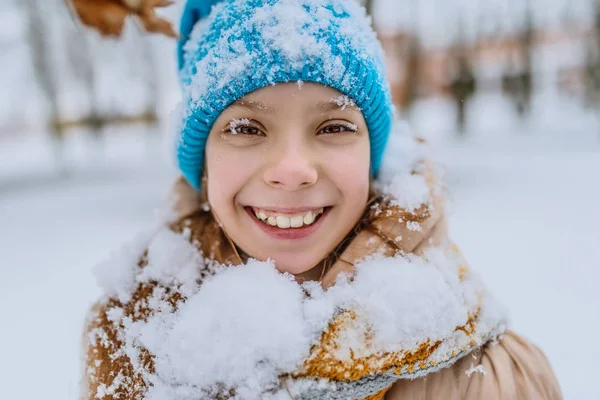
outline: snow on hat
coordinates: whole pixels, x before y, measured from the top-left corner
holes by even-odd
[[[225,108],[242,97],[258,89],[277,83],[299,81],[320,83],[332,87],[352,99],[361,110],[369,128],[371,151],[371,168],[374,175],[378,172],[391,127],[393,110],[389,85],[386,80],[383,52],[364,9],[356,0],[187,0],[181,22],[181,36],[178,48],[180,79],[184,91],[183,124],[177,146],[178,165],[184,176],[194,188],[200,189],[206,141],[213,124]]]

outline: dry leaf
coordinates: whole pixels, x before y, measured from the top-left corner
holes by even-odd
[[[170,0],[69,0],[72,2],[74,9],[82,23],[99,31],[102,35],[109,36],[120,36],[122,32],[127,17],[137,17],[146,30],[153,33],[161,33],[176,39],[177,35],[170,22],[157,16],[155,12],[156,8],[169,6],[174,2]]]

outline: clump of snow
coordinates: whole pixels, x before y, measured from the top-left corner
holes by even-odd
[[[421,225],[417,222],[413,221],[410,221],[406,223],[407,230],[419,232],[423,230],[422,229]]]
[[[267,393],[277,400],[283,393],[281,375],[297,371],[331,320],[343,310],[353,311],[359,317],[343,330],[339,338],[339,349],[335,355],[340,360],[350,360],[350,355],[366,356],[375,351],[397,351],[415,348],[425,340],[438,341],[452,336],[457,327],[465,324],[476,305],[481,287],[469,278],[461,282],[458,277],[461,259],[441,249],[431,250],[424,256],[371,257],[357,264],[355,276],[341,275],[333,287],[324,291],[318,282],[297,283],[291,275],[278,272],[273,263],[250,260],[247,264],[219,269],[201,285],[197,285],[195,268],[201,261],[191,248],[185,236],[160,232],[150,244],[147,271],[141,272],[137,280],[155,280],[166,285],[176,283],[184,289],[187,279],[189,287],[187,300],[176,310],[169,306],[165,289],[158,285],[148,303],[157,312],[145,322],[124,320],[127,355],[135,361],[141,347],[149,350],[155,357],[155,373],[147,377],[152,384],[146,399],[192,400],[234,389],[237,399],[264,399]],[[364,339],[367,332],[372,333],[372,343],[367,346]],[[122,312],[114,312],[115,321],[122,317]],[[490,323],[498,319],[489,317]]]
[[[486,290],[478,274],[466,268],[466,261],[459,251],[442,251],[434,248],[426,252],[425,257],[429,262],[438,267],[438,271],[444,276],[450,291],[461,300],[465,309],[472,313],[478,310],[477,320],[475,326],[475,332],[469,336],[459,330],[451,337],[443,342],[432,355],[433,360],[446,360],[459,356],[473,347],[473,341],[477,347],[481,345],[487,340],[492,339],[503,333],[507,328],[509,323],[507,310]],[[457,349],[461,349],[461,354],[457,354]]]
[[[113,396],[120,387],[124,382],[124,377],[120,372],[113,380],[110,386],[107,386],[103,383],[99,385],[97,389],[96,398],[103,398],[106,396]]]
[[[482,364],[478,365],[479,366],[474,366],[472,362],[471,367],[471,368],[470,368],[466,371],[465,372],[465,376],[466,374],[470,378],[472,374],[476,372],[478,372],[486,376],[487,372]]]
[[[430,191],[424,176],[419,174],[406,174],[397,174],[384,185],[380,179],[381,184],[380,185],[382,191],[387,194],[393,196],[392,204],[403,208],[407,210],[412,211],[427,203],[429,199]]]
[[[162,223],[167,224],[173,223],[177,221],[181,216],[177,209],[176,205],[179,200],[179,194],[174,193],[169,195],[165,202],[160,205],[154,212],[154,219],[157,221],[162,221]]]
[[[503,333],[508,327],[510,323],[510,319],[508,317],[508,310],[504,303],[499,302],[491,293],[487,292],[482,294],[480,299],[481,309],[477,328],[483,331],[492,331],[497,330],[499,333]],[[501,324],[498,324],[497,315],[504,315]],[[471,303],[477,301],[477,299],[471,298]],[[475,280],[472,285],[476,285],[478,284]]]
[[[309,325],[309,329],[317,331],[323,329],[328,323],[340,306],[340,301],[348,289],[348,281],[341,276],[337,284],[325,292],[319,282],[305,282],[302,286],[308,296],[305,300],[304,310],[307,324]]]
[[[417,141],[406,124],[400,120],[396,120],[393,127],[383,159],[381,169],[375,186],[381,191],[392,198],[392,205],[412,211],[429,202],[431,191],[423,174],[418,173],[423,167],[422,163],[426,156],[425,146]]]
[[[137,264],[144,252],[148,247],[155,234],[155,230],[139,233],[130,243],[123,246],[106,260],[95,267],[94,272],[98,284],[107,296],[116,298],[120,301],[125,303],[129,300],[136,286]]]
[[[204,282],[199,291],[185,302],[176,313],[165,316],[161,314],[144,323],[136,324],[128,331],[142,345],[154,354],[157,378],[151,392],[162,393],[167,390],[173,390],[172,394],[178,393],[176,387],[182,385],[195,390],[211,390],[220,384],[235,388],[238,399],[260,399],[265,389],[277,387],[279,374],[296,370],[303,358],[307,356],[316,333],[305,320],[303,300],[305,296],[302,289],[291,276],[279,273],[272,263],[250,261],[247,265],[227,268]]]
[[[156,234],[148,245],[147,254],[147,264],[137,276],[137,282],[148,282],[153,281],[161,284],[164,286],[178,286],[184,296],[188,296],[194,291],[197,286],[196,280],[201,266],[206,262],[196,247],[190,241],[190,233],[188,229],[182,234],[176,233],[169,229],[163,229]]]
[[[284,400],[290,400],[290,394],[291,396],[291,400],[298,398],[307,398],[306,393],[323,392],[323,391],[330,392],[335,392],[339,390],[339,388],[336,383],[326,379],[320,379],[316,380],[308,379],[291,379],[287,378],[285,384],[287,397]]]
[[[485,293],[484,287],[485,287],[478,274],[473,271],[466,269],[466,261],[460,252],[437,248],[432,248],[427,250],[424,256],[428,263],[437,267],[439,273],[443,275],[449,289],[455,296],[460,298],[465,308],[469,310],[474,310],[481,306],[482,311],[489,307],[481,300],[481,296]],[[505,311],[499,308],[490,314],[492,320],[501,315],[505,315]],[[480,314],[480,323],[482,318]]]
[[[420,257],[407,257],[398,256],[393,258],[378,257],[371,260],[366,260],[357,266],[350,301],[355,303],[357,312],[372,328],[377,349],[383,351],[394,351],[413,348],[424,338],[429,338],[433,341],[440,340],[450,335],[456,327],[464,324],[468,318],[463,299],[452,291],[445,275],[440,273],[440,269],[449,269],[448,260],[436,259],[437,264]]]
[[[201,269],[208,267],[209,262],[205,260],[195,246],[189,240],[189,231],[179,234],[174,232],[166,227],[162,227],[139,234],[131,243],[124,246],[116,252],[106,261],[95,267],[94,272],[98,283],[108,296],[117,298],[124,303],[130,300],[132,294],[138,284],[151,281],[159,283],[165,286],[177,286],[184,296],[193,292],[197,285],[196,280]],[[146,251],[146,264],[141,268],[139,263]],[[211,269],[216,267],[210,264]]]

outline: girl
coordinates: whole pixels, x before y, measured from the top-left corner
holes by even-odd
[[[424,158],[423,144],[395,125],[381,49],[363,8],[351,0],[227,0],[188,2],[182,18],[179,61],[184,94],[182,124],[176,152],[183,177],[176,185],[178,218],[141,237],[98,268],[98,278],[106,294],[93,309],[87,323],[83,399],[139,399],[163,400],[232,399],[561,399],[560,389],[545,356],[535,347],[507,329],[505,313],[490,296],[447,237],[443,203],[432,166]]]

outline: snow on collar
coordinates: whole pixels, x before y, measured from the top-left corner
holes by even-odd
[[[191,400],[216,397],[234,387],[236,399],[290,399],[335,399],[362,398],[388,387],[397,379],[418,377],[448,365],[502,332],[507,324],[504,312],[487,293],[476,275],[469,270],[457,249],[450,245],[428,250],[424,255],[373,256],[357,264],[352,281],[343,276],[325,292],[316,281],[300,285],[289,275],[279,273],[271,262],[250,261],[244,265],[224,267],[205,259],[190,241],[189,231],[179,235],[166,228],[160,228],[153,233],[143,236],[97,269],[98,279],[108,296],[119,300],[123,304],[130,302],[138,285],[152,285],[153,289],[141,306],[149,308],[148,318],[135,320],[116,307],[110,313],[115,322],[123,327],[120,336],[130,360],[148,383],[147,400]],[[378,184],[396,199],[397,205],[414,210],[428,200],[429,192],[425,179],[412,173],[422,158],[421,148],[406,135],[399,135],[391,142]],[[153,355],[153,372],[138,364],[144,350]],[[171,302],[174,291],[181,297],[175,308]],[[144,268],[139,268],[139,259],[147,248]],[[200,273],[208,271],[210,276],[200,283]]]

